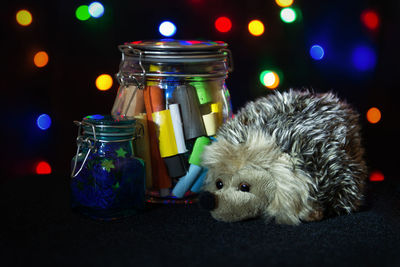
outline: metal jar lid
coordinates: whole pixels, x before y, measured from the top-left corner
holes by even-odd
[[[176,51],[209,50],[217,50],[222,48],[226,48],[228,46],[226,42],[220,41],[184,40],[166,39],[162,39],[158,40],[149,40],[133,41],[124,45],[129,45],[135,48],[143,50],[167,50]]]
[[[122,62],[130,60],[136,61],[142,71],[138,71],[129,74],[122,71],[120,65],[120,71],[117,76],[122,84],[127,80],[134,80],[138,83],[140,88],[144,88],[143,87],[146,76],[151,77],[213,77],[223,76],[233,70],[233,62],[231,52],[227,47],[227,43],[220,41],[179,40],[171,39],[162,39],[156,40],[136,41],[117,46],[122,53]],[[201,63],[211,63],[216,62],[221,62],[225,67],[219,73],[163,73],[159,71],[151,71],[144,65],[157,64],[173,64],[188,63],[192,64]],[[142,76],[140,83],[135,76]]]
[[[221,60],[227,59],[230,54],[230,50],[227,49],[228,44],[221,41],[209,41],[187,40],[163,39],[159,40],[135,41],[118,46],[120,51],[129,56],[138,57],[142,54],[142,62],[173,62],[177,63],[184,62],[199,62]]]
[[[90,115],[83,118],[82,122],[77,122],[75,123],[82,126],[84,135],[88,135],[92,136],[96,139],[100,139],[100,141],[122,141],[117,137],[133,138],[136,132],[136,119],[123,119],[114,117],[110,115],[103,115],[97,114],[95,115]]]

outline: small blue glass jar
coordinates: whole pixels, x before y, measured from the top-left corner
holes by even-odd
[[[132,142],[138,135],[138,129],[143,129],[136,124],[136,120],[132,119],[122,119],[106,115],[93,115],[85,117],[82,121],[73,122],[79,127],[77,141],[77,152],[72,161],[71,186],[71,204],[73,209],[93,218],[103,220],[111,220],[118,219],[132,215],[144,208],[145,190],[145,172],[144,161],[134,156]]]

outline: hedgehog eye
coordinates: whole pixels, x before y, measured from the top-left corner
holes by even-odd
[[[218,190],[222,189],[223,187],[223,183],[219,178],[216,182],[216,186]]]
[[[248,183],[244,182],[243,182],[239,184],[239,190],[243,192],[249,192],[250,190],[250,185]]]

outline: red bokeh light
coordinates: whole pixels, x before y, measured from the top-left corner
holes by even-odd
[[[384,181],[384,176],[382,172],[378,171],[374,171],[370,173],[369,180],[374,182],[379,181]]]
[[[215,27],[219,32],[223,32],[224,33],[230,31],[232,27],[232,23],[230,19],[226,17],[219,17],[215,22]]]
[[[376,11],[372,10],[366,10],[362,12],[361,16],[361,20],[364,25],[369,29],[371,30],[375,30],[379,27],[380,21],[379,17]]]
[[[202,42],[198,40],[191,40],[187,41],[187,42],[193,45],[194,44],[201,44]]]
[[[50,164],[48,162],[44,161],[40,161],[36,166],[36,174],[40,174],[38,175],[45,174],[51,174],[52,170]]]

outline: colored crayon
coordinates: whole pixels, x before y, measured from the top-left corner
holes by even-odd
[[[168,175],[166,166],[162,158],[161,159],[158,143],[156,130],[157,128],[154,122],[153,123],[152,113],[163,110],[164,102],[162,91],[163,90],[156,86],[146,86],[144,90],[144,99],[146,110],[147,116],[150,145],[151,150],[150,151],[152,170],[153,181],[152,183],[154,188],[162,189],[165,188],[170,188],[172,185],[170,177]]]
[[[150,147],[148,128],[147,118],[145,113],[142,113],[135,116],[135,117],[139,123],[143,126],[143,131],[141,134],[141,136],[136,139],[134,143],[134,148],[135,156],[142,158],[145,162],[146,174],[146,188],[152,188],[152,170],[151,166]]]

